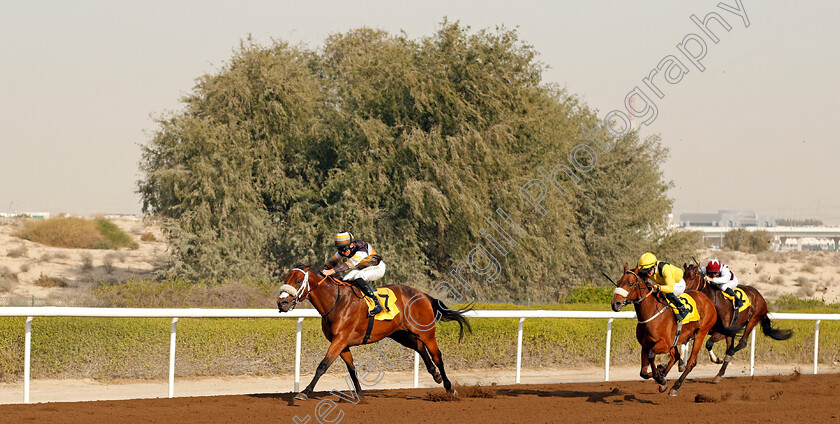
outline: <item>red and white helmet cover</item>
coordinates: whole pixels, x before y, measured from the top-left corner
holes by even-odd
[[[721,262],[717,259],[713,259],[707,264],[706,268],[706,272],[720,272],[721,266]]]

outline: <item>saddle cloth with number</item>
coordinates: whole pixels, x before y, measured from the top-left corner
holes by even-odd
[[[690,311],[682,321],[682,324],[684,324],[695,321],[699,321],[700,317],[699,313],[698,313],[695,300],[689,295],[683,292],[678,298]],[[670,305],[675,315],[678,314],[678,310],[672,305]]]
[[[376,320],[393,320],[400,311],[396,304],[396,297],[394,292],[390,288],[382,287],[376,290],[375,294],[379,299],[384,309],[373,318]],[[367,301],[368,311],[372,311],[374,307],[374,302],[370,298],[366,297],[365,298],[366,303]]]
[[[735,288],[734,290],[738,298],[740,298],[743,302],[742,306],[739,308],[739,312],[743,312],[746,309],[752,305],[746,293],[740,288]],[[729,295],[724,292],[721,292],[725,298],[734,304],[734,300],[732,296]]]

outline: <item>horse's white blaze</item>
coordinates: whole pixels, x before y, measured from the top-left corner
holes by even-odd
[[[629,293],[628,291],[620,287],[616,287],[613,292],[614,295],[618,295],[623,297],[627,297]]]

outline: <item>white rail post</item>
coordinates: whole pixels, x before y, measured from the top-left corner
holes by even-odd
[[[751,334],[750,356],[750,376],[754,376],[754,369],[755,347],[755,332],[754,330]]]
[[[610,362],[611,346],[611,329],[614,318],[609,318],[607,326],[606,340],[605,355],[605,375],[604,380],[605,382],[609,381]]]
[[[521,371],[522,341],[523,329],[525,318],[520,318],[518,327],[517,350],[517,357],[516,372],[515,383],[518,384],[520,383]]]
[[[299,392],[300,378],[301,351],[302,325],[304,318],[299,318],[297,322],[296,333],[295,361],[294,389],[295,394]]]
[[[31,356],[31,324],[34,317],[27,317],[25,324],[25,351],[24,374],[24,403],[28,404],[30,400],[30,374],[31,366],[30,368]]]
[[[175,357],[176,337],[176,333],[178,317],[172,318],[170,333],[170,347],[169,370],[169,381],[168,398],[174,398],[174,388],[175,366]]]
[[[819,330],[820,320],[816,320],[815,326],[814,345],[814,358],[813,373],[816,375],[818,372],[818,352],[819,334]]]
[[[415,350],[414,361],[414,378],[413,387],[418,389],[419,385],[419,366],[420,354],[416,351]]]

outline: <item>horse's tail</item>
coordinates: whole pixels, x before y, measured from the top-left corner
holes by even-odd
[[[425,295],[431,303],[435,317],[440,316],[439,321],[445,322],[450,321],[457,321],[460,327],[459,342],[460,342],[464,334],[464,329],[471,333],[471,326],[464,314],[473,309],[473,304],[471,303],[460,309],[454,310],[449,308],[441,301],[427,294]]]
[[[766,315],[760,322],[762,332],[766,335],[775,340],[785,340],[789,339],[793,335],[793,331],[789,329],[773,329],[771,321]]]

